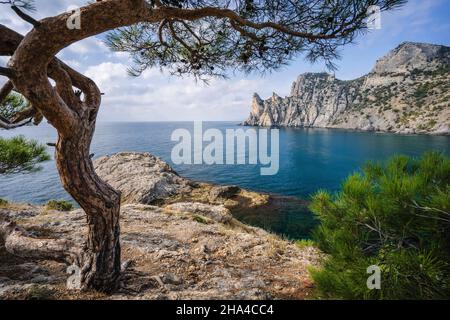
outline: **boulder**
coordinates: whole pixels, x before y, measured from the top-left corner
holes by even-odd
[[[133,203],[150,204],[177,194],[190,191],[191,187],[189,181],[181,177],[166,163],[160,159],[148,153],[140,153],[122,152],[109,156],[105,156],[95,160],[94,165],[97,174],[114,188],[118,190],[122,193],[122,203]]]
[[[229,199],[237,195],[241,190],[238,186],[216,186],[211,189],[209,193],[209,200],[213,202],[222,199]]]

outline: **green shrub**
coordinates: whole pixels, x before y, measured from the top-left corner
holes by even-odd
[[[46,151],[46,147],[33,140],[27,140],[22,135],[17,137],[9,138],[4,138],[0,137],[0,174],[7,174],[16,173],[24,171],[30,171],[39,169],[36,165],[41,162],[49,160],[50,158]]]
[[[55,291],[52,289],[45,286],[37,285],[38,284],[33,284],[26,292],[25,300],[53,300],[55,297]]]
[[[313,240],[307,239],[302,239],[300,240],[295,241],[295,245],[300,248],[311,247],[317,246]]]
[[[318,295],[325,298],[354,299],[431,299],[450,298],[450,159],[438,153],[426,153],[419,159],[412,159],[405,156],[397,156],[388,161],[385,165],[370,163],[365,166],[362,173],[353,174],[342,184],[342,191],[333,196],[323,190],[314,195],[310,206],[321,222],[313,237],[318,245],[328,256],[322,268],[311,271],[318,289]],[[367,268],[372,265],[377,265],[381,271],[381,289],[368,290],[366,283],[368,277]]]
[[[429,92],[433,86],[431,83],[427,82],[418,86],[418,87],[414,93],[414,97],[416,98],[416,101],[421,100],[427,97],[429,93]]]
[[[29,105],[28,101],[21,95],[15,92],[13,92],[7,96],[1,103],[0,101],[0,116],[1,116],[7,119],[11,119],[17,113],[22,111],[28,107]]]
[[[8,205],[8,201],[4,199],[0,198],[0,207],[3,207]]]
[[[50,210],[67,211],[71,211],[73,208],[73,204],[67,201],[63,200],[50,200],[49,202],[48,200],[46,207]]]
[[[204,217],[196,215],[195,215],[191,218],[195,221],[202,224],[208,224],[208,222]]]

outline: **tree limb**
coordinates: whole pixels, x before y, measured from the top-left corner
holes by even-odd
[[[243,35],[255,41],[259,41],[261,40],[255,33],[247,31],[235,22],[236,21],[230,20],[230,23],[232,27]]]
[[[346,26],[350,25],[350,22],[343,25],[332,33],[328,34],[321,33],[317,34],[292,30],[289,28],[278,23],[269,21],[257,23],[246,19],[242,17],[233,10],[213,7],[207,7],[196,9],[180,9],[165,7],[160,9],[164,14],[164,16],[169,17],[190,20],[197,20],[209,16],[219,18],[226,18],[241,26],[246,26],[258,30],[269,28],[288,35],[299,37],[311,40],[318,40],[333,39],[340,35],[346,35],[353,29],[345,29]]]
[[[168,22],[168,20],[167,19],[163,19],[159,25],[158,30],[158,37],[161,44],[167,47],[169,47],[169,46],[165,40],[164,40],[162,32],[165,26]]]
[[[101,100],[101,94],[93,81],[87,77],[79,73],[55,57],[50,62],[47,70],[48,76],[56,82],[58,92],[66,103],[72,107],[74,107],[76,112],[80,115],[81,111],[81,100],[72,92],[72,85],[80,89],[85,95],[85,103],[93,108],[98,108]],[[0,55],[13,55],[19,45],[24,37],[18,33],[0,24]],[[2,120],[1,127],[5,129],[11,129],[28,124],[31,121],[26,121],[25,123],[15,124]],[[35,112],[33,123],[36,125],[42,121],[43,115],[38,109],[34,108]],[[7,92],[11,86],[14,87],[11,81],[8,81],[1,90],[2,94]]]
[[[16,128],[24,126],[28,124],[33,120],[31,119],[27,119],[21,122],[15,123],[11,123],[8,121],[3,121],[6,120],[2,117],[0,120],[0,128],[7,130],[16,129]]]
[[[7,76],[5,77],[12,78],[14,74],[14,71],[12,69],[4,67],[0,67],[0,75]]]
[[[14,115],[10,121],[12,125],[13,124],[19,123],[25,120],[33,118],[35,116],[36,112],[35,108],[31,107],[33,106],[28,105],[25,109],[15,114]]]
[[[40,26],[40,22],[39,22],[27,14],[20,10],[17,6],[13,5],[11,8],[17,15],[25,21],[31,24],[35,27],[39,27]]]
[[[169,29],[171,32],[172,38],[176,40],[178,42],[184,47],[192,54],[193,54],[193,50],[184,40],[177,36],[176,32],[173,25],[172,21],[168,21]]]
[[[1,24],[0,25],[0,55],[3,56],[12,56],[19,45],[23,38],[24,37],[20,34]]]
[[[56,89],[58,93],[65,103],[73,109],[80,115],[81,107],[81,101],[78,96],[74,92],[72,87],[73,85],[72,80],[68,73],[62,68],[60,63],[55,58],[49,66],[49,70],[53,76],[56,84]]]
[[[200,38],[185,21],[181,20],[177,20],[179,19],[175,20],[173,20],[180,23],[185,27],[188,32],[196,38],[199,43],[201,43],[202,42]]]
[[[0,105],[12,91],[14,87],[13,83],[9,80],[2,86],[2,87],[0,90]]]

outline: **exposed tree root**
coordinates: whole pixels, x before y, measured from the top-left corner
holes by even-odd
[[[70,241],[61,239],[42,239],[33,237],[30,233],[15,223],[5,218],[0,218],[0,242],[3,243],[7,251],[12,254],[23,258],[40,259],[53,260],[70,264],[78,264],[82,251],[80,247]]]

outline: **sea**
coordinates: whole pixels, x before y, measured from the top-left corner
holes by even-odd
[[[271,194],[273,199],[269,205],[259,209],[232,212],[236,218],[246,223],[261,227],[290,239],[307,239],[317,224],[317,220],[308,209],[308,202],[311,196],[319,190],[327,190],[333,193],[338,192],[343,181],[347,176],[360,170],[361,166],[368,161],[385,161],[390,157],[397,154],[420,156],[423,152],[434,150],[450,155],[450,136],[406,135],[333,129],[303,128],[279,128],[279,169],[276,175],[261,175],[261,164],[177,164],[172,161],[171,152],[180,141],[173,141],[172,136],[177,129],[186,129],[195,137],[194,122],[98,122],[91,148],[94,158],[123,151],[144,152],[152,153],[168,163],[182,176],[193,180],[225,185],[236,185],[247,189]],[[40,165],[40,171],[0,176],[0,197],[13,202],[43,204],[52,199],[72,200],[61,186],[54,161],[50,160]],[[37,140],[42,143],[56,142],[56,132],[48,123],[37,127],[28,126],[9,131],[0,131],[1,138],[20,135]],[[203,122],[203,130],[217,129],[225,135],[227,130],[250,129],[241,126],[236,122]],[[48,146],[48,151],[52,156],[54,149]]]

